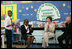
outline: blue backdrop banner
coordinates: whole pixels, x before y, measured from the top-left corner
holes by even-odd
[[[20,18],[20,22],[23,22],[24,19],[28,19],[30,21],[39,21],[41,20],[37,20],[37,13],[40,6],[45,3],[50,3],[54,5],[55,7],[56,5],[56,7],[59,11],[60,15],[60,19],[56,19],[56,21],[62,22],[60,21],[65,21],[65,19],[67,16],[71,16],[71,1],[53,1],[51,2],[46,2],[32,3],[26,3],[18,4],[17,6],[17,10],[18,14],[17,15],[19,20]]]

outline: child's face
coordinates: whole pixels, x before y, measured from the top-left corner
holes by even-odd
[[[19,25],[19,22],[16,24]]]
[[[26,27],[28,24],[28,22],[25,22]]]
[[[9,11],[8,14],[11,18],[12,14],[11,11],[10,13]]]

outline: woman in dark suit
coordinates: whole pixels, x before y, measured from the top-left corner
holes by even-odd
[[[32,36],[33,29],[32,31],[31,25],[29,25],[29,21],[26,19],[25,18],[23,25],[22,24],[21,29],[22,39],[26,40],[25,41],[25,45],[27,42],[27,49],[30,45],[31,43],[32,45],[34,38],[34,36]]]

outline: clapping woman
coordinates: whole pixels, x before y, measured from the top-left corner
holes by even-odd
[[[48,43],[49,38],[55,37],[54,36],[55,25],[52,21],[52,17],[48,17],[46,18],[47,22],[45,24],[44,33],[42,46],[43,47],[45,48],[49,46]]]

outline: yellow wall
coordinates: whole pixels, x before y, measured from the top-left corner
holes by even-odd
[[[12,21],[15,21],[17,18],[17,4],[11,4],[9,5],[1,5],[1,9],[2,11],[1,16],[4,15],[5,15],[5,19],[8,15],[8,10],[11,10],[13,14],[12,17]],[[4,20],[1,20],[1,22],[4,22]]]

